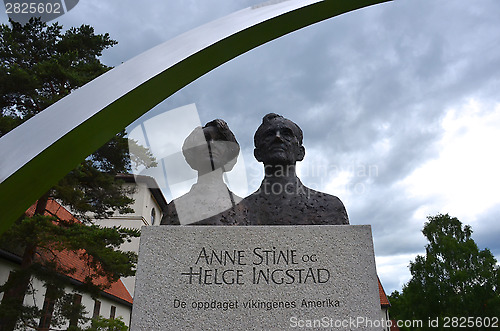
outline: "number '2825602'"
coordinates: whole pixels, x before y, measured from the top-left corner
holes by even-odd
[[[73,8],[78,4],[79,0],[2,0],[4,1],[6,13],[11,20],[25,25],[31,18],[38,17],[44,22],[47,22],[53,20],[62,15],[63,15]]]

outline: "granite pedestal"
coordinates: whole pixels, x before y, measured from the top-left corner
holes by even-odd
[[[371,231],[369,225],[347,226],[253,226],[243,227],[177,226],[143,227],[141,238],[131,330],[287,330],[304,329],[353,330],[382,330],[381,313]]]

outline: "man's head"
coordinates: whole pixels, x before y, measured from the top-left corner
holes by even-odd
[[[224,171],[230,171],[236,163],[240,148],[238,143],[233,133],[229,128],[226,122],[220,119],[217,119],[207,123],[204,127],[196,127],[185,140],[182,149],[185,159],[192,168],[203,173],[209,172],[222,167]]]
[[[262,123],[257,130],[254,136],[254,143],[255,147],[254,154],[258,162],[262,162],[266,165],[292,165],[299,161],[303,160],[305,153],[305,149],[302,145],[303,135],[302,130],[292,121],[274,113],[264,115]]]

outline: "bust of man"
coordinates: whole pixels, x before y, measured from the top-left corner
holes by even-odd
[[[296,163],[303,160],[306,151],[302,144],[303,134],[299,126],[290,120],[276,114],[272,113],[264,116],[262,123],[257,130],[254,136],[254,155],[256,159],[264,164],[265,176],[259,189],[242,201],[245,223],[253,225],[336,225],[349,224],[347,213],[342,202],[335,196],[313,190],[302,184],[296,173]]]

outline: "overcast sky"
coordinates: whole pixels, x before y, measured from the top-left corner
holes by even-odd
[[[260,166],[253,158],[253,134],[266,113],[275,112],[293,120],[303,129],[306,156],[300,167],[301,178],[306,185],[337,196],[344,202],[352,224],[372,224],[378,273],[388,294],[402,286],[410,277],[407,265],[418,254],[423,254],[426,241],[421,233],[427,215],[447,213],[472,226],[474,239],[481,249],[488,248],[500,258],[500,223],[497,218],[500,212],[500,161],[498,150],[500,119],[500,0],[479,0],[475,1],[397,0],[345,14],[295,32],[257,48],[221,66],[187,86],[148,113],[145,118],[160,118],[173,109],[194,104],[199,121],[203,124],[215,118],[225,118],[243,149],[235,171],[245,180],[245,186],[236,181],[230,187],[242,196],[258,188],[261,179]],[[87,24],[92,25],[98,34],[107,32],[120,43],[104,53],[102,60],[106,65],[116,66],[161,43],[202,24],[260,2],[256,0],[110,1],[86,0],[58,19],[65,28]],[[172,190],[166,194],[169,201],[176,192]],[[2,11],[1,22],[8,22]]]

